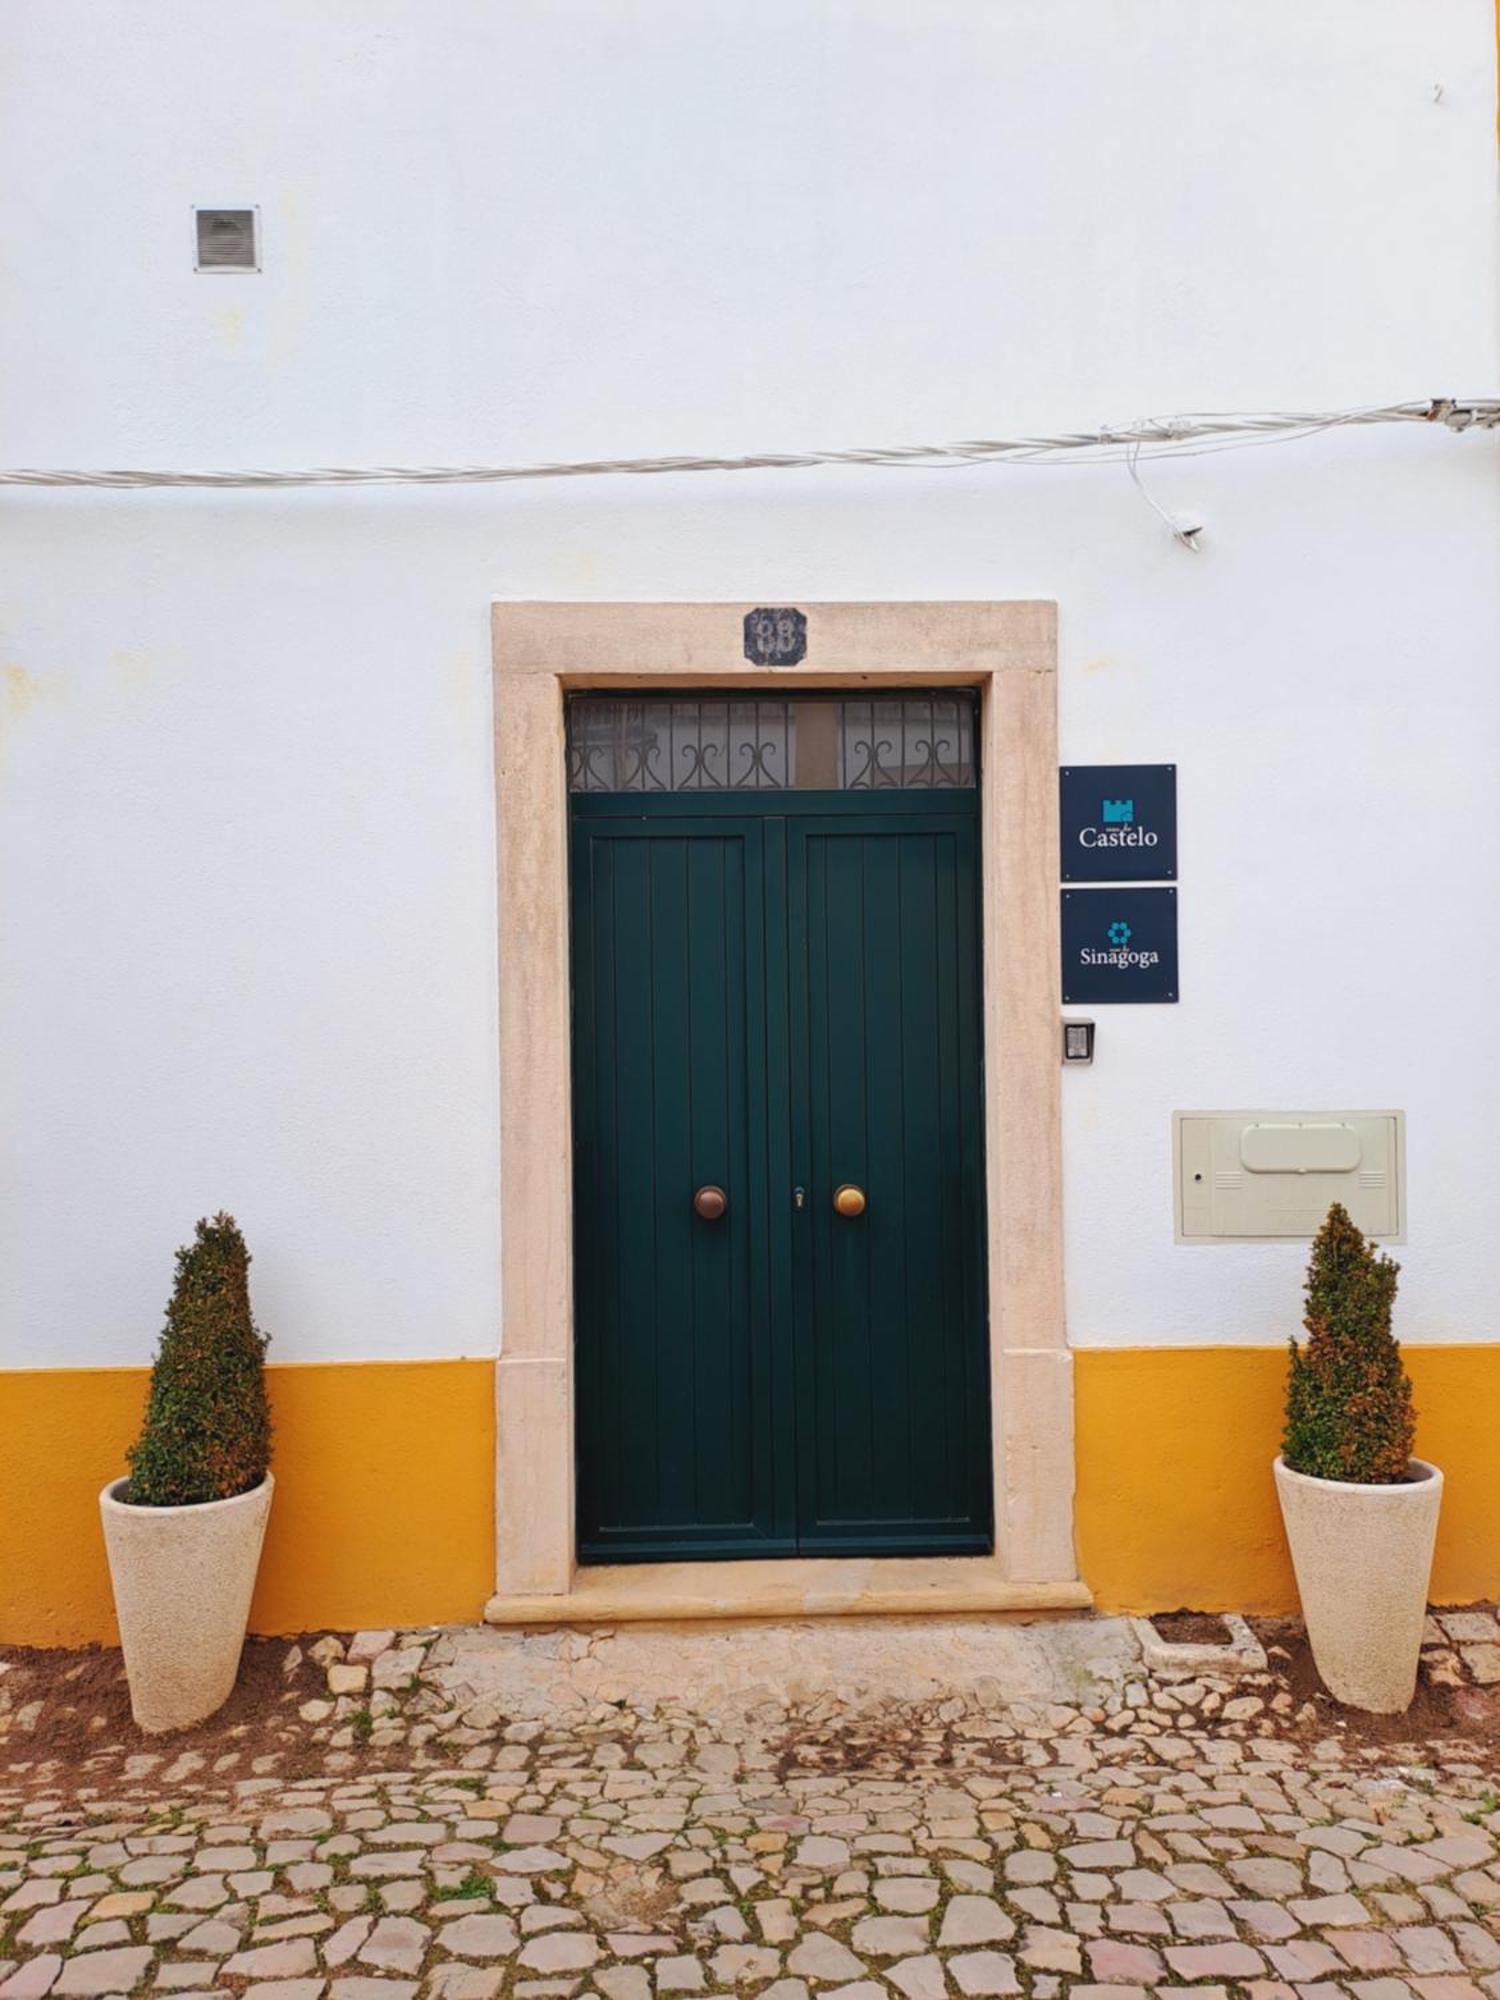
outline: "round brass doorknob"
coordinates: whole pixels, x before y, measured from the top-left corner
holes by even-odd
[[[847,1218],[857,1217],[865,1211],[867,1205],[866,1196],[863,1190],[854,1184],[843,1184],[837,1188],[833,1196],[833,1207],[840,1216]]]
[[[693,1197],[693,1205],[697,1214],[704,1219],[712,1221],[721,1218],[727,1209],[727,1197],[723,1189],[717,1185],[709,1184],[700,1188]]]

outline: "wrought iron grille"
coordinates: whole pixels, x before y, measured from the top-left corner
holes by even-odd
[[[579,696],[569,706],[568,781],[571,792],[608,792],[965,789],[976,785],[975,697],[961,691],[877,698],[825,696],[714,698]]]

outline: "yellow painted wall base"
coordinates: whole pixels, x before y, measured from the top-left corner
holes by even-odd
[[[1269,1466],[1280,1444],[1286,1354],[1280,1348],[1084,1350],[1077,1353],[1077,1542],[1080,1565],[1101,1610],[1230,1609],[1264,1613],[1294,1612],[1298,1605]],[[1500,1457],[1495,1442],[1500,1414],[1500,1346],[1405,1346],[1418,1412],[1417,1451],[1444,1469],[1445,1489],[1432,1584],[1433,1601],[1457,1604],[1500,1595]]]
[[[478,1620],[493,1586],[494,1364],[476,1360],[427,1363],[306,1364],[269,1368],[277,1490],[250,1621],[262,1632]],[[99,1488],[125,1471],[124,1452],[138,1432],[149,1376],[146,1369],[0,1371],[0,1643],[43,1645],[118,1642],[96,1501]]]
[[[311,1364],[270,1369],[278,1489],[251,1620],[258,1632],[479,1620],[493,1587],[494,1363],[477,1360],[422,1363]],[[1270,1348],[1082,1350],[1077,1353],[1077,1539],[1081,1571],[1101,1610],[1220,1609],[1291,1612],[1297,1605],[1269,1468],[1279,1441],[1285,1353]],[[0,1644],[68,1645],[117,1639],[95,1496],[124,1469],[124,1450],[137,1433],[148,1379],[147,1370],[0,1371]],[[1407,1347],[1404,1351],[1417,1391],[1419,1450],[1445,1468],[1446,1488],[1433,1583],[1434,1600],[1454,1604],[1500,1594],[1500,1346]]]

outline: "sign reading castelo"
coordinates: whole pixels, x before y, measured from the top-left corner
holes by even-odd
[[[1063,766],[1060,776],[1061,871],[1064,882],[1111,881],[1173,881],[1177,875],[1176,830],[1176,765],[1107,766]]]

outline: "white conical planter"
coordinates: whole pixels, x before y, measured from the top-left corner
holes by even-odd
[[[1325,1685],[1339,1702],[1375,1713],[1399,1713],[1410,1704],[1414,1692],[1443,1480],[1440,1469],[1413,1457],[1408,1482],[1370,1485],[1310,1477],[1290,1470],[1279,1456],[1274,1463],[1275,1479],[1313,1657]]]
[[[134,1718],[143,1732],[158,1733],[187,1728],[213,1714],[227,1699],[236,1678],[274,1485],[270,1473],[260,1485],[230,1499],[185,1506],[155,1507],[127,1505],[120,1497],[129,1481],[116,1480],[100,1494],[102,1520]]]

